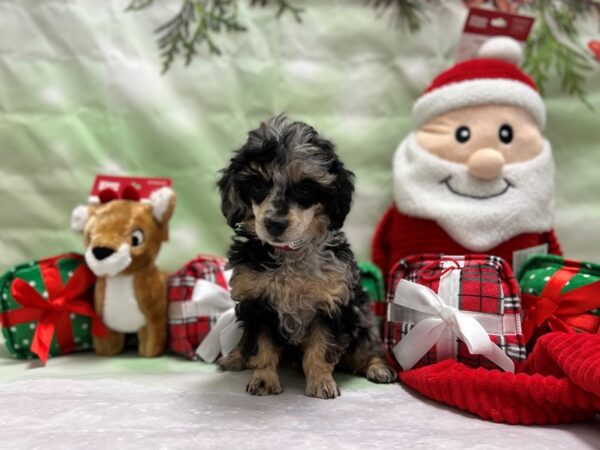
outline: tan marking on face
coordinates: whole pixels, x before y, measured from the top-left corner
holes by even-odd
[[[447,160],[466,164],[472,154],[482,149],[493,149],[501,153],[506,164],[530,160],[541,152],[543,147],[543,138],[539,129],[532,116],[525,110],[515,106],[503,105],[486,105],[461,108],[441,115],[424,124],[416,133],[416,142],[427,151]],[[511,126],[513,130],[513,140],[508,144],[503,143],[499,138],[499,130],[504,123]],[[462,144],[455,139],[456,130],[461,126],[467,126],[470,130],[470,139]]]
[[[307,233],[310,229],[313,233],[322,228],[317,228],[317,224],[314,224],[317,213],[322,212],[322,207],[318,204],[306,209],[299,208],[298,206],[291,205],[287,214],[285,217],[289,223],[288,227],[282,235],[276,238],[270,235],[265,226],[265,221],[269,218],[277,217],[284,218],[276,215],[273,203],[273,193],[259,205],[253,203],[252,208],[255,220],[255,228],[257,236],[262,240],[268,242],[289,242],[300,239],[305,239],[311,236]]]
[[[309,178],[323,185],[329,185],[335,181],[335,176],[329,173],[325,167],[315,164],[311,164],[302,159],[295,159],[288,164],[285,169],[286,178],[291,183],[299,183],[305,179]]]

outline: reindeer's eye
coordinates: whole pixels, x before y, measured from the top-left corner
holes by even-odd
[[[131,245],[134,247],[140,246],[144,241],[144,234],[142,230],[138,229],[132,233]]]

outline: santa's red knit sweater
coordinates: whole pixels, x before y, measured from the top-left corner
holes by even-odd
[[[475,252],[462,246],[451,238],[439,225],[430,220],[407,216],[398,211],[394,204],[385,213],[379,223],[375,232],[372,247],[372,259],[381,269],[386,276],[397,261],[410,255],[424,253],[442,253],[452,255],[468,254]],[[518,235],[483,253],[500,256],[512,266],[512,259],[514,251],[548,243],[548,250],[550,254],[562,255],[560,246],[553,230],[541,233],[526,233]]]

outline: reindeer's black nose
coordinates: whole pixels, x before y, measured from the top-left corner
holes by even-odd
[[[95,247],[91,250],[93,254],[97,260],[102,260],[110,256],[114,253],[114,250],[110,248],[106,247]]]
[[[276,218],[270,218],[265,220],[265,226],[267,230],[272,236],[277,237],[281,236],[287,228],[289,224],[288,220],[284,219]]]

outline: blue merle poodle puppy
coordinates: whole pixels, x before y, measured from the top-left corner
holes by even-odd
[[[283,360],[301,363],[306,379],[306,394],[318,398],[335,398],[341,394],[332,374],[335,368],[366,376],[370,381],[388,384],[396,379],[396,373],[383,361],[381,343],[375,327],[368,297],[361,288],[356,261],[341,227],[350,209],[353,191],[353,173],[346,169],[335,153],[334,145],[306,123],[290,120],[280,114],[249,133],[246,143],[235,153],[218,184],[222,201],[222,212],[235,233],[228,256],[233,272],[231,280],[232,297],[237,303],[236,312],[243,329],[243,337],[237,349],[218,362],[223,370],[254,369],[246,391],[254,395],[279,394],[283,389],[276,370]]]

